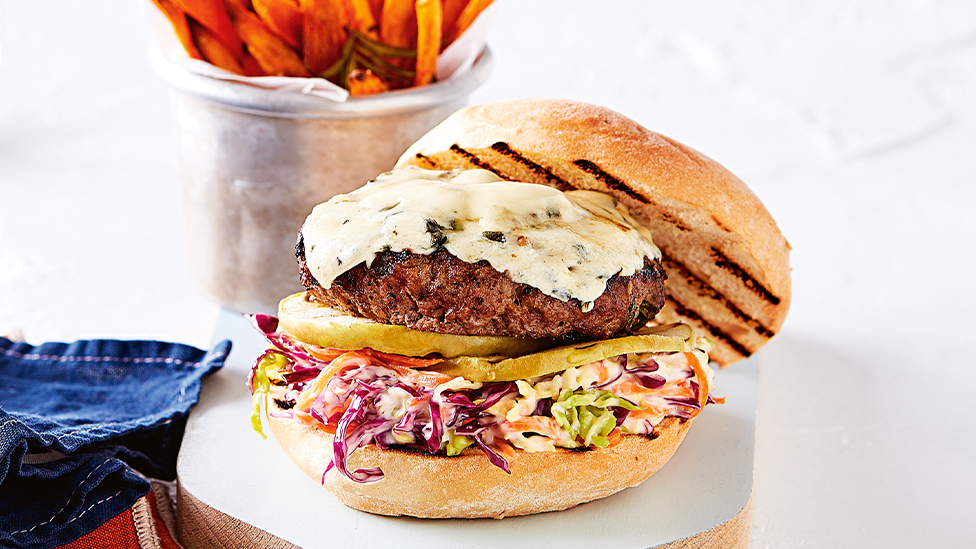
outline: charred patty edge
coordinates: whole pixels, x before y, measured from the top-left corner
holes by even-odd
[[[664,305],[666,273],[660,261],[646,258],[643,268],[629,276],[616,275],[609,279],[605,291],[594,303],[592,310],[583,313],[579,299],[564,301],[544,294],[537,288],[511,280],[506,272],[498,271],[485,260],[469,264],[442,248],[428,255],[416,254],[408,251],[379,253],[370,265],[360,264],[335,279],[329,289],[323,288],[313,276],[305,259],[303,238],[299,232],[296,250],[301,280],[307,291],[306,298],[340,310],[348,314],[388,324],[398,324],[422,331],[459,335],[489,335],[576,340],[601,339],[628,334],[644,325]]]

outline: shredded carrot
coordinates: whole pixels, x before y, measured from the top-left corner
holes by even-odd
[[[304,349],[318,358],[330,361],[328,367],[319,373],[312,385],[303,392],[296,406],[298,410],[307,411],[317,395],[323,391],[331,378],[347,368],[368,365],[377,365],[391,368],[406,381],[432,388],[453,378],[436,372],[418,371],[411,367],[424,367],[441,361],[441,359],[422,359],[379,352],[368,348],[354,351],[345,351],[307,345]]]
[[[699,385],[698,394],[698,401],[700,406],[699,410],[694,412],[693,417],[703,409],[707,403],[708,399],[709,387],[707,376],[696,355],[692,352],[685,352],[684,354],[695,373]]]
[[[622,432],[619,427],[615,427],[611,432],[606,435],[607,440],[608,439],[609,443],[608,447],[612,447],[618,444],[622,441]]]
[[[335,425],[328,424],[324,424],[306,412],[295,410],[293,414],[295,418],[308,425],[310,425],[328,434],[334,434],[336,429]]]
[[[509,459],[513,459],[517,457],[517,451],[511,444],[506,441],[500,439],[496,439],[491,445],[493,449],[503,456]]]
[[[323,347],[311,344],[300,344],[303,350],[320,360],[327,362],[331,362],[345,355],[349,358],[355,358],[362,361],[379,365],[412,368],[425,368],[443,361],[442,357],[430,359],[406,356],[383,352],[368,348],[353,350],[346,350]]]
[[[349,351],[337,349],[320,347],[312,345],[306,345],[302,347],[314,357],[323,361],[330,362]]]
[[[325,377],[330,378],[349,366],[362,366],[370,363],[369,357],[360,351],[347,351],[334,358],[330,363]]]
[[[509,422],[503,422],[503,428],[510,429],[515,432],[522,431],[530,431],[544,435],[554,440],[560,439],[561,430],[555,418],[539,416],[530,416],[528,417],[521,417],[515,421]]]
[[[449,376],[435,372],[425,371],[408,370],[405,372],[401,372],[401,376],[407,381],[430,388],[434,388],[441,384],[451,380],[451,376]]]
[[[304,390],[300,395],[295,408],[307,412],[310,408],[315,399],[326,387],[330,379],[344,369],[348,367],[360,366],[368,363],[368,358],[356,351],[351,351],[344,353],[333,360],[329,365],[328,369],[323,369],[315,379],[311,386]]]
[[[396,366],[402,366],[410,368],[425,368],[437,363],[444,361],[440,358],[430,359],[411,357],[382,352],[367,348],[359,351],[381,362],[385,365]]]
[[[669,409],[660,407],[652,406],[642,402],[642,407],[629,413],[628,418],[639,420],[651,420],[654,424],[664,418]]]
[[[599,361],[595,367],[598,373],[598,384],[602,384],[606,382],[610,379],[610,372],[603,361]]]

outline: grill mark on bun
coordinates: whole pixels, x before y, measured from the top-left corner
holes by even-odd
[[[695,311],[687,307],[676,299],[673,294],[669,294],[669,300],[677,314],[685,317],[699,323],[714,336],[724,342],[733,350],[743,357],[751,356],[752,352],[742,344],[713,324],[707,321],[703,318]]]
[[[296,405],[296,401],[292,400],[288,400],[276,398],[274,398],[274,402],[277,406],[283,410],[287,410],[292,409]]]
[[[417,153],[415,156],[424,166],[425,168],[430,169],[434,169],[438,166],[432,159],[426,156],[421,153]]]
[[[451,151],[465,158],[470,163],[479,168],[491,171],[503,179],[507,179],[488,163],[482,160],[472,153],[462,148],[458,144],[453,144],[450,148]]]
[[[720,302],[737,318],[748,324],[758,334],[766,338],[771,338],[776,334],[760,322],[743,311],[724,295],[705,281],[690,271],[687,267],[670,256],[664,255],[662,261],[668,271],[676,271],[679,277],[684,279],[691,285],[698,290],[699,294]]]
[[[625,182],[608,173],[591,161],[584,159],[580,159],[572,162],[578,167],[591,175],[611,189],[622,192],[634,199],[647,204],[655,205],[655,203],[637,191],[628,186]]]
[[[717,248],[711,247],[712,257],[716,260],[715,265],[730,272],[742,281],[747,288],[773,305],[777,305],[781,302],[780,298],[775,295],[766,288],[757,280],[748,273],[739,265],[726,256]]]
[[[731,233],[732,231],[728,228],[722,223],[721,223],[715,215],[711,215],[711,218],[714,224],[722,230],[727,233]]]
[[[416,444],[408,444],[406,445],[393,445],[383,450],[389,452],[398,452],[406,454],[413,454],[431,458],[441,458],[452,459],[460,456],[461,454],[454,456],[449,456],[445,454],[437,453],[432,453],[424,447]]]
[[[682,223],[681,220],[676,218],[672,215],[666,212],[662,212],[661,215],[662,219],[670,223],[680,230],[684,232],[691,231],[692,229]]]
[[[490,146],[492,150],[520,164],[537,175],[546,179],[550,185],[561,191],[573,190],[575,188],[566,181],[552,172],[552,170],[529,159],[511,148],[507,143],[499,141]]]

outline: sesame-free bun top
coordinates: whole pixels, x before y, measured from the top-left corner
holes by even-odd
[[[668,303],[657,319],[688,322],[717,344],[709,357],[723,366],[748,356],[764,345],[781,327],[789,307],[791,295],[788,243],[762,203],[742,181],[716,162],[689,147],[648,130],[628,118],[607,108],[567,100],[523,99],[469,107],[455,113],[411,146],[398,161],[397,168],[413,165],[431,169],[487,168],[507,180],[546,184],[563,190],[576,189],[600,190],[611,194],[627,206],[634,217],[649,228],[655,243],[661,249],[668,278],[666,285]]]

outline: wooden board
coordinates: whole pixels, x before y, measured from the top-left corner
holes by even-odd
[[[647,548],[749,547],[757,375],[754,359],[715,374],[715,394],[727,397],[724,405],[709,406],[700,416],[671,461],[645,483],[612,496],[565,511],[499,520],[431,520],[374,516],[342,506],[291,463],[272,438],[265,441],[250,428],[251,399],[244,382],[253,360],[264,347],[263,340],[239,314],[221,311],[213,339],[231,339],[235,346],[224,368],[205,382],[199,404],[192,411],[178,461],[179,487],[177,517],[183,543],[193,547],[343,547],[349,549],[386,546],[394,539],[399,548],[449,549],[548,544],[564,549],[603,546]]]

